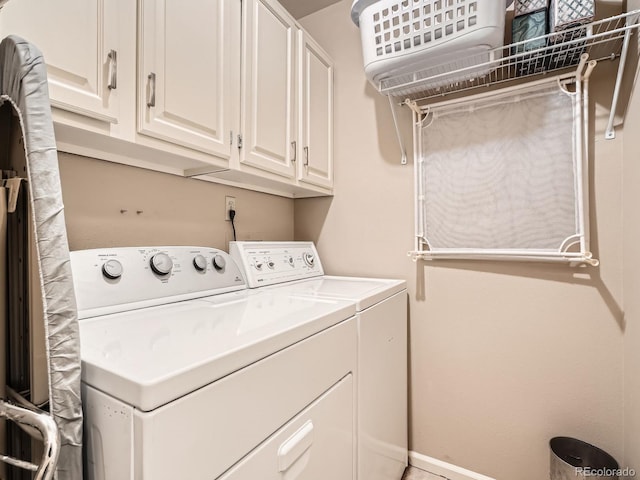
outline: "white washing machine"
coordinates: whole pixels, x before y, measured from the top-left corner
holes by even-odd
[[[283,291],[295,296],[318,299],[337,299],[351,301],[356,305],[358,330],[357,409],[357,476],[359,480],[400,480],[408,463],[408,402],[407,301],[406,282],[401,280],[330,276],[325,275],[317,250],[312,242],[230,242],[230,254],[242,268],[249,287],[261,291]]]
[[[302,480],[353,480],[355,473],[355,383],[357,328],[354,303],[343,300],[317,299],[275,291],[248,293],[239,268],[226,253],[207,247],[163,247],[159,248],[114,248],[71,252],[71,259],[80,320],[85,438],[85,478],[89,480],[213,480],[297,479]]]

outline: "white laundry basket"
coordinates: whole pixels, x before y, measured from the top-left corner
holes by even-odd
[[[472,58],[475,65],[495,60],[492,50],[503,46],[505,19],[505,2],[492,0],[355,0],[352,5],[352,18],[360,27],[366,77],[379,89],[383,79],[387,88],[406,83],[408,75],[415,75],[420,71],[466,57]],[[488,70],[474,71],[475,75],[488,74]]]

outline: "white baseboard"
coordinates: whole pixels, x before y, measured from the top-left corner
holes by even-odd
[[[410,465],[427,472],[450,480],[496,480],[492,478],[478,473],[476,473],[468,470],[416,452],[411,451],[409,454],[409,461]]]

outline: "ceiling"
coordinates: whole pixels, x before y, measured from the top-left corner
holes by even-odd
[[[322,9],[330,5],[337,3],[342,0],[279,0],[282,5],[297,19],[298,19]]]

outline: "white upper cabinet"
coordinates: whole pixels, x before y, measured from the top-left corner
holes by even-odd
[[[328,56],[302,29],[299,33],[300,69],[300,137],[301,156],[298,169],[298,177],[299,181],[331,189],[333,182],[333,62]]]
[[[276,0],[11,0],[0,12],[1,36],[16,34],[40,47],[45,58],[58,150],[70,153],[292,197],[304,197],[331,194],[333,182],[333,66],[331,60]]]
[[[50,97],[53,106],[109,123],[117,123],[119,115],[118,92],[122,85],[118,77],[118,58],[125,54],[124,49],[135,51],[135,47],[120,30],[118,14],[130,9],[135,16],[135,7],[130,8],[127,0],[18,0],[7,3],[0,15],[0,31],[3,37],[10,34],[15,34],[28,40],[42,50],[47,66]]]
[[[241,109],[243,142],[240,163],[288,178],[295,178],[294,163],[296,156],[296,58],[295,54],[297,28],[294,20],[279,3],[272,0],[245,0],[243,4],[243,22],[242,105]]]
[[[240,53],[238,28],[240,24],[239,9],[232,7],[230,0],[139,0],[138,97],[138,129],[139,133],[204,152],[229,160],[231,153],[232,122],[239,103],[239,70],[232,68]]]

